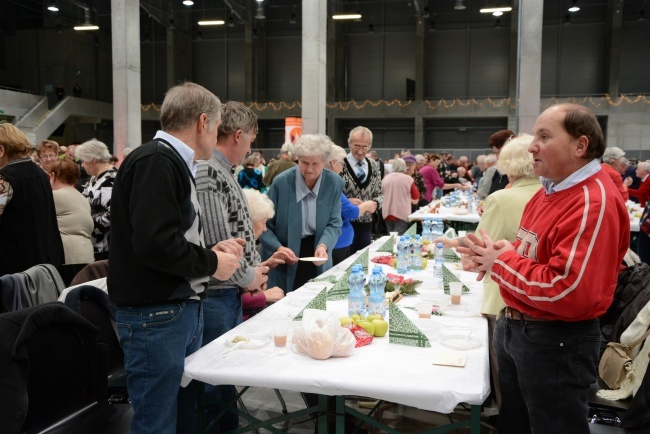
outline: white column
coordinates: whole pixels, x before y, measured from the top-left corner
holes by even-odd
[[[303,134],[312,134],[317,133],[326,134],[326,92],[327,78],[326,57],[327,35],[327,1],[304,1],[302,5],[302,128]]]
[[[140,59],[139,0],[111,0],[113,83],[114,141],[114,152],[121,160],[123,148],[128,147],[136,147],[142,143],[141,110],[141,76]]]
[[[543,13],[543,2],[538,0],[520,0],[519,7],[519,39],[517,77],[517,126],[516,133],[532,133],[535,122],[540,112],[541,74],[542,39]]]

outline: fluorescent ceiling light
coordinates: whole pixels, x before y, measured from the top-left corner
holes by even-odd
[[[492,8],[486,8],[480,9],[480,13],[485,13],[504,12],[508,12],[512,11],[512,7],[494,7]]]
[[[331,17],[335,20],[348,20],[359,19],[363,16],[362,15],[358,13],[354,13],[356,14],[337,14]]]
[[[191,0],[183,0],[183,4],[187,6],[191,6],[195,3]]]
[[[225,21],[223,20],[203,20],[205,21],[200,21],[199,20],[198,25],[203,26],[217,25],[221,25],[225,24]]]
[[[571,7],[567,10],[570,12],[576,12],[580,10],[580,8],[579,7],[574,5],[574,6]]]
[[[88,24],[83,24],[85,25],[76,26],[75,25],[74,30],[80,31],[97,30],[100,28],[96,25]]]
[[[501,11],[496,11],[491,15],[498,17],[503,15],[503,12]]]
[[[59,9],[56,5],[55,1],[53,0],[51,1],[50,1],[48,6],[47,9],[52,12],[58,12],[59,10]]]

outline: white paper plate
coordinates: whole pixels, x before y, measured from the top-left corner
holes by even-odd
[[[327,257],[323,258],[319,257],[302,257],[304,258],[299,258],[300,261],[315,262],[324,261],[328,259]]]
[[[244,337],[249,340],[249,342],[245,342],[238,346],[242,349],[251,349],[258,348],[262,347],[267,344],[269,340],[269,336],[258,335],[252,336],[240,336]],[[239,342],[232,342],[239,335],[231,334],[226,337],[225,345],[229,347],[234,347]]]
[[[447,347],[458,350],[469,350],[478,348],[482,345],[482,341],[476,337],[464,335],[441,335],[439,340],[441,344]]]
[[[477,316],[477,312],[469,311],[466,306],[462,305],[448,305],[440,309],[440,313],[444,316],[457,317],[468,317]]]

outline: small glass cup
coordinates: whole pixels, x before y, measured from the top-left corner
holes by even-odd
[[[277,317],[272,320],[272,331],[275,347],[285,347],[287,342],[288,327],[291,320],[287,317]]]
[[[428,301],[420,301],[415,306],[418,312],[418,317],[422,319],[430,319],[432,314],[432,302]]]
[[[450,282],[449,284],[451,299],[451,303],[457,305],[461,303],[462,288],[463,286],[462,282]]]

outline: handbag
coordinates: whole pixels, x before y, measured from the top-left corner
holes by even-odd
[[[643,336],[629,345],[613,342],[608,343],[606,348],[600,360],[598,370],[600,377],[610,389],[618,389],[631,371],[632,362],[631,351],[644,341],[650,334],[650,329]]]

